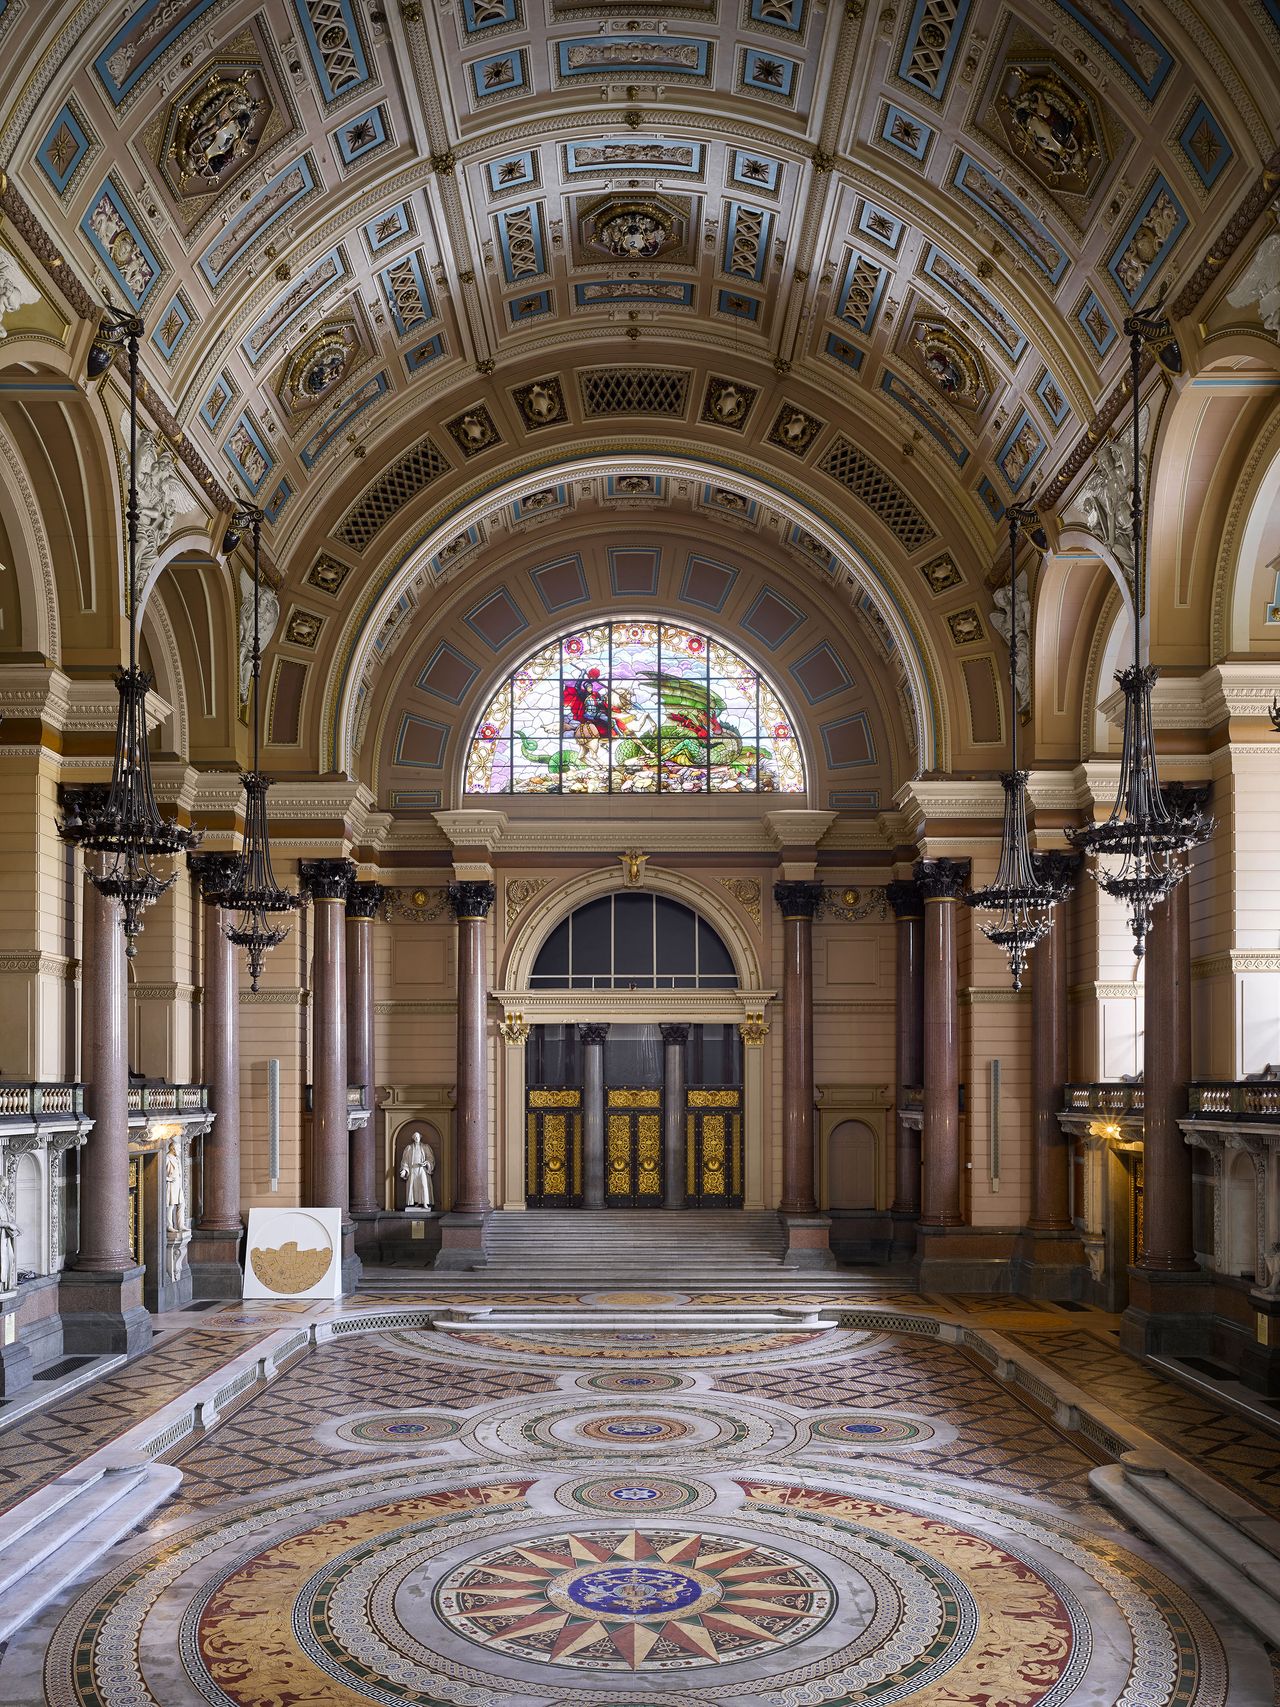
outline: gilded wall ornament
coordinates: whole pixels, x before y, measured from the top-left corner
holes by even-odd
[[[505,922],[508,930],[513,926],[520,913],[538,893],[547,886],[549,880],[545,878],[517,878],[508,880],[505,886]]]
[[[644,871],[649,855],[639,850],[628,850],[618,856],[623,866],[623,875],[624,886],[631,887],[641,886],[644,878]]]
[[[739,1023],[739,1032],[743,1043],[749,1046],[761,1046],[769,1034],[771,1028],[764,1018],[763,1011],[753,1011],[748,1013],[743,1021]]]

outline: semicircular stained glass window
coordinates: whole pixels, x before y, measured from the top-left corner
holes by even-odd
[[[805,792],[803,760],[792,717],[770,683],[738,653],[705,632],[645,619],[623,619],[586,627],[560,637],[525,660],[492,697],[472,734],[464,790],[469,794]]]

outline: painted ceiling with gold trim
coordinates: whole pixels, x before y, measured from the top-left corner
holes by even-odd
[[[65,351],[104,295],[141,313],[151,502],[167,525],[151,568],[173,570],[148,639],[166,697],[162,627],[191,679],[217,646],[234,656],[235,588],[218,615],[203,584],[234,497],[264,505],[276,610],[268,665],[271,762],[361,774],[382,797],[448,804],[446,746],[513,657],[603,606],[658,597],[675,616],[732,631],[812,714],[827,801],[870,810],[913,768],[996,765],[1006,732],[994,606],[1005,507],[1017,496],[1061,515],[1126,402],[1125,315],[1162,292],[1177,322],[1221,314],[1273,343],[1280,306],[1241,279],[1241,244],[1275,196],[1280,115],[1280,0],[1013,0],[683,0],[385,0],[142,0],[125,8],[49,0],[0,0],[0,422],[14,445],[40,440],[50,466],[76,441]],[[82,609],[18,615],[27,652],[87,670],[111,652]],[[238,721],[210,686],[186,679],[179,749],[232,757]],[[105,472],[82,468],[82,486],[114,507],[123,389],[116,373],[92,399],[109,432]],[[108,552],[68,513],[65,550],[105,575]],[[1091,643],[1105,594],[1069,613]],[[620,566],[619,547],[652,554],[652,572]],[[1226,363],[1234,385],[1257,365],[1247,353]]]

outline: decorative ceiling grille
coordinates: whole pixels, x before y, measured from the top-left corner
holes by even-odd
[[[585,414],[589,417],[635,414],[683,416],[686,408],[689,374],[679,370],[608,369],[586,371],[580,379]]]
[[[935,539],[936,531],[903,489],[889,474],[848,439],[839,436],[815,466],[843,485],[850,493],[872,510],[908,551],[914,551]]]
[[[343,519],[333,536],[356,551],[364,549],[380,528],[436,478],[450,469],[451,465],[428,437],[423,437],[364,492]]]

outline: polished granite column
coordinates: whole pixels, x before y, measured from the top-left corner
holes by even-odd
[[[691,1027],[681,1024],[665,1024],[660,1027],[664,1052],[663,1107],[664,1189],[663,1206],[665,1210],[679,1210],[685,1207],[687,1162],[686,1153],[686,1094],[685,1051]]]
[[[220,902],[241,864],[236,854],[211,852],[188,855],[188,866],[200,889],[202,942],[201,1079],[209,1088],[209,1105],[215,1121],[203,1140],[201,1214],[193,1229],[188,1254],[194,1299],[239,1297],[242,1280],[239,1256],[243,1227],[241,1215],[239,993],[238,952],[225,933],[234,916]]]
[[[815,1112],[813,1053],[813,1002],[812,935],[814,917],[822,902],[822,886],[815,881],[775,882],[774,897],[783,919],[783,1090],[781,1215],[788,1234],[787,1261],[794,1266],[830,1265],[829,1218],[819,1215],[816,1197]]]
[[[79,1238],[73,1265],[63,1275],[60,1288],[65,1350],[69,1353],[137,1353],[147,1348],[152,1336],[152,1321],[143,1303],[144,1266],[134,1258],[130,1235],[129,1089],[126,950],[120,907],[102,895],[86,876],[83,882],[84,914],[81,963],[81,1076],[85,1083],[85,1109],[95,1124],[79,1154]]]
[[[436,1267],[471,1267],[484,1263],[483,1227],[489,1211],[488,1066],[486,1015],[487,993],[487,920],[496,896],[495,884],[487,881],[456,881],[448,885],[448,901],[457,922],[457,1022],[455,1199],[451,1212],[441,1218],[442,1244]]]
[[[583,1207],[590,1210],[603,1209],[605,1200],[605,1119],[604,1048],[608,1032],[608,1024],[584,1024],[577,1028],[582,1055]]]
[[[942,1230],[962,1225],[963,1157],[961,1151],[959,1101],[959,1055],[960,1049],[956,912],[969,877],[969,860],[938,858],[918,861],[913,874],[924,900],[923,955],[924,1002],[922,1063],[923,1103],[921,1159],[921,1227]]]
[[[1178,1123],[1187,1111],[1187,1089],[1191,1074],[1191,967],[1189,879],[1184,879],[1153,913],[1145,953],[1143,1224],[1140,1258],[1129,1272],[1129,1302],[1121,1321],[1121,1344],[1128,1350],[1149,1354],[1210,1355],[1213,1287],[1195,1260],[1192,1236],[1192,1155]]]
[[[358,1242],[376,1256],[376,1220],[383,1207],[377,1146],[374,1043],[374,973],[373,930],[383,891],[376,882],[354,881],[346,901],[345,944],[346,953],[347,1083],[364,1086],[367,1117],[349,1133],[349,1159],[351,1210]]]
[[[895,1135],[894,1197],[891,1206],[894,1248],[901,1255],[914,1250],[914,1228],[920,1213],[920,1131],[903,1119],[907,1089],[920,1087],[922,1078],[923,974],[923,898],[916,882],[900,881],[887,884],[887,897],[896,919],[895,1054],[897,1120]]]
[[[309,1204],[341,1210],[343,1234],[343,1293],[354,1291],[361,1267],[354,1248],[354,1229],[350,1209],[347,1073],[347,1016],[345,956],[345,906],[355,871],[350,861],[341,858],[300,861],[300,884],[312,902],[312,1113]]]
[[[1037,1232],[1072,1231],[1070,1208],[1071,1143],[1060,1122],[1064,1089],[1069,1076],[1068,971],[1071,903],[1079,861],[1067,853],[1049,852],[1034,855],[1035,875],[1058,895],[1048,932],[1031,952],[1031,1188],[1028,1227]]]

